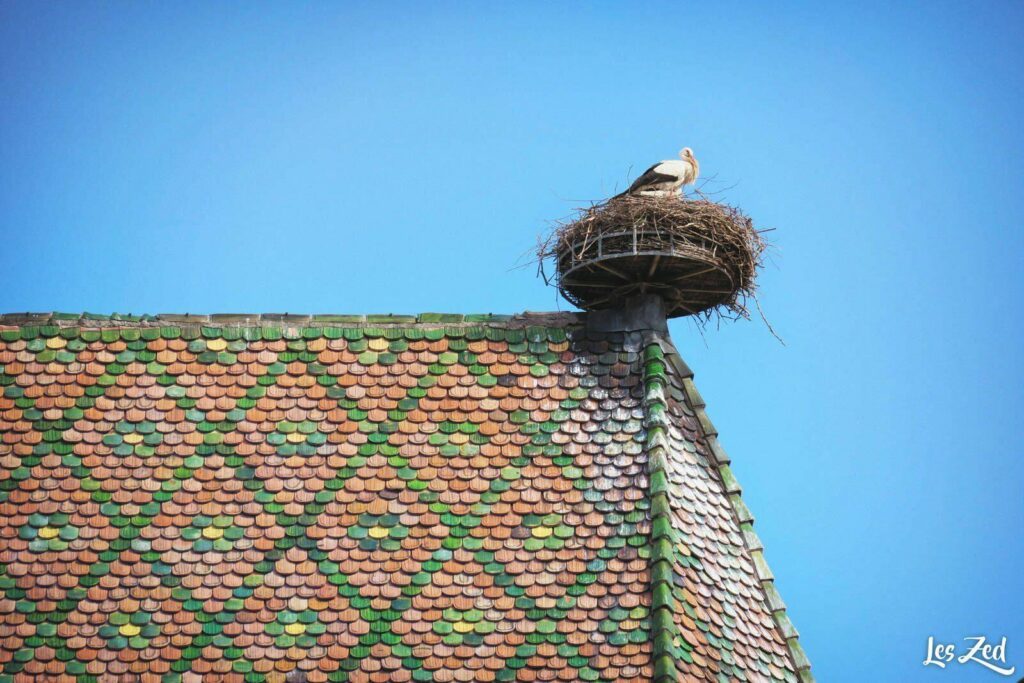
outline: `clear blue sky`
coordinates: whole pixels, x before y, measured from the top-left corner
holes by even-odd
[[[1009,637],[1008,656],[1024,676],[1024,525],[1022,235],[1024,220],[1024,4],[1016,3],[809,3],[780,6],[706,3],[452,4],[6,2],[0,6],[0,310],[123,312],[509,312],[567,307],[527,269],[513,269],[549,220],[565,216],[579,201],[607,196],[652,162],[690,145],[727,200],[742,205],[778,242],[773,264],[762,277],[762,305],[788,346],[777,344],[759,321],[699,332],[684,320],[672,322],[674,338],[693,368],[754,513],[781,591],[821,681],[982,681],[1005,680],[974,665],[942,670],[921,668],[927,636],[953,641],[974,634]]]

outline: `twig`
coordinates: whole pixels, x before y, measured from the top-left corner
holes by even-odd
[[[774,337],[784,346],[786,346],[785,342],[776,332],[765,315],[759,302],[758,297],[754,296],[753,298],[758,311],[762,320]]]

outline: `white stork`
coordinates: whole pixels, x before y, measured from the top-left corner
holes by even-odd
[[[679,159],[665,160],[652,166],[633,182],[629,189],[617,196],[632,195],[659,197],[666,197],[676,195],[684,185],[695,183],[699,173],[699,165],[690,147],[681,150]]]

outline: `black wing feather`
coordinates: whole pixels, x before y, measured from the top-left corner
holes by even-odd
[[[650,185],[666,182],[672,182],[678,180],[677,176],[654,172],[654,169],[664,162],[659,162],[648,169],[639,177],[637,178],[627,191],[628,194]]]

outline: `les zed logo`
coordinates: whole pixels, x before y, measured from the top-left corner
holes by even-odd
[[[940,668],[944,668],[955,660],[959,664],[974,662],[1000,675],[1009,676],[1015,672],[1015,666],[1006,667],[1006,647],[1007,639],[1004,635],[999,644],[994,645],[987,642],[984,636],[968,637],[964,639],[969,645],[965,652],[957,657],[957,647],[953,644],[937,643],[934,637],[929,636],[927,646],[927,653],[923,665],[934,665]]]

